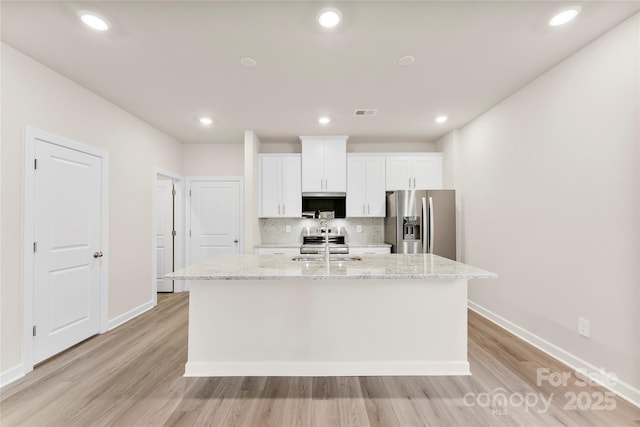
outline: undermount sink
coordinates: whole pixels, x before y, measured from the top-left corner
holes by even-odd
[[[363,259],[358,256],[341,255],[337,256],[331,256],[329,260],[332,262],[355,261],[360,261]],[[312,261],[316,262],[317,261],[324,262],[324,257],[320,256],[296,256],[291,259],[294,261]]]

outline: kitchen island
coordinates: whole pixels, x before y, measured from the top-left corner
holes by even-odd
[[[321,257],[293,260],[292,255],[220,256],[173,273],[174,278],[187,280],[190,289],[189,304],[188,358],[184,376],[360,376],[383,375],[466,375],[470,373],[467,358],[467,280],[495,278],[493,273],[430,254],[413,254],[363,255],[360,260],[341,258],[327,262]]]

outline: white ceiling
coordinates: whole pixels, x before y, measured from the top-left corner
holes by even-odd
[[[243,130],[254,130],[263,141],[290,141],[303,134],[346,134],[359,141],[431,141],[450,130],[462,126],[640,9],[640,1],[577,2],[583,7],[577,20],[561,28],[546,25],[555,11],[575,2],[542,1],[444,2],[412,1],[333,1],[345,17],[339,29],[329,32],[316,25],[316,13],[329,2],[297,1],[272,2],[268,1],[111,1],[107,2],[1,1],[2,40],[184,143],[243,142]],[[113,27],[107,34],[86,29],[77,18],[78,9],[95,11],[108,19]],[[376,117],[353,117],[356,108],[377,108]],[[241,57],[253,57],[259,65],[250,70],[239,65]],[[399,57],[413,55],[417,59],[412,66],[398,66]],[[197,120],[202,115],[212,116],[215,125],[206,129]],[[441,125],[434,123],[434,117],[441,113],[449,114],[450,120]],[[329,126],[318,125],[317,118],[324,114],[333,118]]]

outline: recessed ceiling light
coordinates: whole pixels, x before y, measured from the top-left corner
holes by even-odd
[[[407,55],[409,56],[404,56],[399,59],[398,62],[399,65],[404,66],[410,65],[414,63],[415,61],[415,57],[413,56]]]
[[[321,26],[325,28],[333,28],[337,26],[340,22],[342,18],[342,14],[338,9],[332,8],[328,8],[322,10],[318,16],[318,21]]]
[[[319,123],[324,125],[330,123],[331,119],[330,118],[326,116],[323,116],[318,119],[318,121]]]
[[[103,18],[92,12],[84,11],[80,11],[78,14],[83,23],[87,26],[98,31],[104,31],[109,30],[110,26],[107,20]]]
[[[201,124],[208,126],[212,124],[213,122],[213,120],[211,118],[207,117],[201,117],[199,120]]]
[[[549,26],[559,26],[567,23],[571,21],[578,15],[581,10],[580,6],[575,6],[564,10],[556,14],[549,22]]]
[[[435,122],[438,123],[443,123],[447,121],[448,119],[449,118],[445,115],[440,115],[435,118]]]
[[[247,57],[245,57],[240,60],[241,65],[247,68],[253,68],[257,66],[257,62],[253,58]]]

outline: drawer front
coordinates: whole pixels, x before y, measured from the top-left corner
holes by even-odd
[[[356,255],[375,254],[390,254],[390,247],[363,247],[351,246],[348,253]]]
[[[270,248],[254,248],[254,254],[291,254],[295,254],[300,255],[300,247],[298,246],[296,247],[292,247]]]

